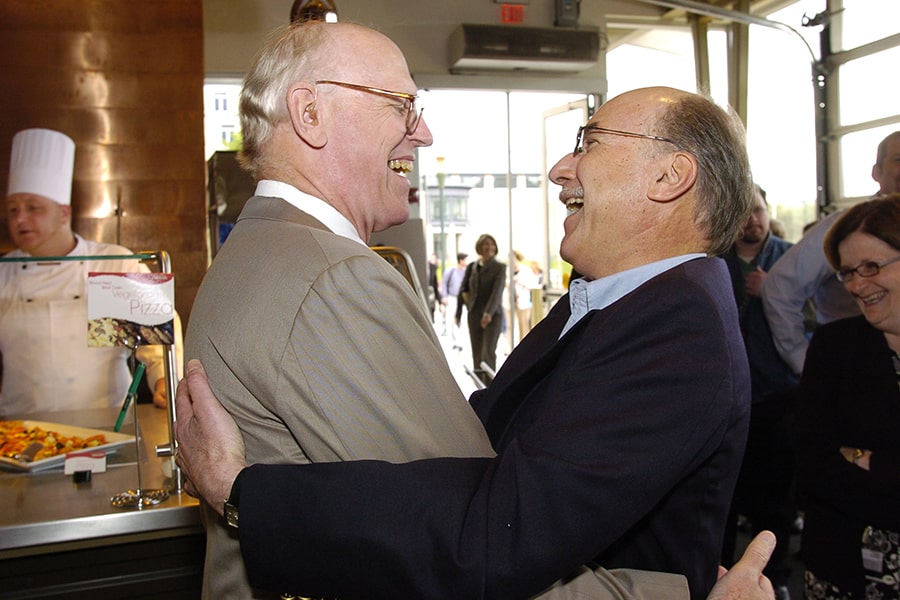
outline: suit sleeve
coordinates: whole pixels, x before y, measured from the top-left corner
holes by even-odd
[[[466,301],[470,286],[471,271],[473,267],[474,263],[469,263],[466,268],[461,283],[456,308],[456,312],[455,316],[456,320],[461,320],[463,308],[467,303]]]
[[[703,466],[723,440],[732,407],[729,357],[735,355],[715,326],[699,326],[711,321],[707,305],[678,304],[677,294],[648,303],[640,317],[604,336],[587,335],[558,360],[560,366],[529,394],[540,394],[539,410],[516,424],[522,431],[494,458],[432,459],[399,464],[371,461],[307,465],[253,465],[242,472],[240,539],[248,575],[255,586],[288,590],[299,595],[378,598],[507,598],[532,596],[603,551],[660,504],[681,480]],[[670,546],[688,547],[696,532],[673,527],[661,534]],[[677,507],[682,514],[695,515],[707,509],[699,502]],[[716,470],[710,469],[706,486],[723,485]],[[737,393],[748,400],[747,388]]]
[[[884,440],[896,439],[894,432],[884,434],[884,427],[895,428],[897,410],[891,406],[896,402],[897,392],[887,359],[870,351],[872,340],[861,337],[864,327],[850,328],[848,321],[833,323],[817,330],[811,343],[800,387],[800,401],[795,429],[799,462],[798,485],[816,503],[826,506],[839,514],[849,514],[889,528],[896,527],[900,494],[900,481],[891,465],[898,465],[898,447],[896,443],[884,444]],[[842,447],[860,447],[868,449],[871,444],[878,444],[867,471],[847,461],[838,450]],[[879,359],[883,359],[887,380],[887,386],[876,387],[881,376]]]
[[[601,567],[585,567],[579,569],[569,578],[558,582],[531,600],[689,600],[690,596],[687,582],[684,576],[670,573],[655,572],[632,569],[617,569],[607,570]]]
[[[830,225],[822,223],[811,231],[780,258],[768,272],[762,288],[763,308],[771,329],[774,343],[778,352],[796,374],[801,374],[809,344],[805,329],[803,308],[806,302],[827,279],[833,277],[822,250],[823,239]]]
[[[505,283],[506,265],[502,263],[497,263],[497,271],[494,276],[491,283],[491,289],[489,297],[484,310],[484,314],[492,316],[499,314],[501,309],[503,292]]]

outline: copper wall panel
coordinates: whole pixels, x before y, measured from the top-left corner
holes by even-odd
[[[171,255],[176,278],[176,304],[185,322],[208,262],[208,244],[203,127],[203,55],[202,0],[156,0],[147,3],[122,0],[31,0],[0,3],[0,178],[0,189],[6,190],[11,139],[16,131],[30,127],[48,127],[68,133],[76,142],[75,180],[73,186],[73,227],[86,238],[125,245],[134,251],[165,250]],[[5,221],[0,232],[0,247],[7,250],[10,244]]]
[[[196,80],[190,75],[173,73],[161,74],[90,71],[71,72],[53,69],[35,71],[10,67],[3,78],[17,79],[27,85],[7,90],[9,106],[26,109],[30,107],[99,108],[110,108],[145,107],[156,110],[167,108],[182,110],[193,100],[200,100],[202,109],[202,76],[199,90],[190,90]]]
[[[92,140],[97,143],[108,144],[133,144],[136,139],[144,143],[177,146],[192,146],[195,142],[197,128],[202,126],[203,113],[199,111],[182,111],[183,126],[175,129],[159,127],[159,123],[170,119],[173,107],[137,107],[107,108],[53,107],[52,113],[47,114],[47,107],[36,103],[24,103],[19,106],[7,105],[7,109],[16,114],[19,120],[41,119],[48,127],[60,129],[64,127],[68,135],[76,139]],[[6,139],[0,145],[5,145],[8,152],[11,139]],[[181,101],[194,103],[194,97]],[[0,97],[7,95],[0,91]],[[6,174],[5,168],[0,173]]]
[[[53,64],[60,69],[95,70],[109,72],[181,73],[186,60],[202,60],[202,49],[193,40],[176,33],[161,32],[153,34],[87,31],[83,32],[49,31],[32,31],[9,32],[2,43],[8,47],[22,47],[26,44],[33,47],[33,51],[19,61],[19,65],[25,68]],[[133,57],[142,57],[141,63],[135,65]]]
[[[163,211],[167,214],[183,218],[194,214],[196,202],[196,186],[189,181],[76,181],[72,195],[79,198],[78,211],[81,216],[95,218],[105,218],[110,216],[110,207],[121,209],[126,217],[132,214],[140,214],[147,208]],[[91,194],[81,191],[91,189]]]

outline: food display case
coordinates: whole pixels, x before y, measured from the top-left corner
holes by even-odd
[[[21,462],[0,460],[0,598],[114,598],[137,597],[197,598],[200,594],[205,540],[197,501],[182,492],[181,476],[172,459],[174,444],[174,391],[177,383],[175,346],[169,343],[164,354],[168,406],[161,410],[150,404],[132,404],[129,412],[117,408],[62,411],[30,415],[16,415],[17,420],[29,421],[64,437],[93,433],[105,436],[100,448],[106,453],[102,472],[65,474],[65,458],[40,458]],[[171,263],[166,251],[123,256],[51,257],[57,261],[134,259],[157,264],[159,272],[171,274]],[[47,257],[1,258],[2,262],[47,261]]]
[[[134,444],[116,444],[107,456],[106,471],[95,473],[85,482],[75,483],[75,475],[66,475],[62,463],[50,468],[27,471],[0,468],[0,598],[162,597],[173,598],[199,598],[205,541],[196,499],[176,490],[171,475],[171,457],[157,457],[156,447],[170,443],[167,411],[146,403],[136,406],[139,433]],[[112,432],[119,410],[112,408],[27,415],[29,419]],[[152,506],[116,508],[110,500],[124,491],[140,486],[169,490],[168,498]],[[120,432],[134,435],[134,420],[129,417]]]

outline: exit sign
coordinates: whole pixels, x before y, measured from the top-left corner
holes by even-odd
[[[520,4],[507,4],[505,3],[501,5],[501,19],[503,23],[521,23],[524,19],[524,6]]]

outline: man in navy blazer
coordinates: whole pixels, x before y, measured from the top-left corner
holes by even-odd
[[[582,277],[508,358],[489,388],[470,398],[498,455],[486,458],[434,458],[401,464],[367,461],[306,465],[245,465],[239,435],[210,430],[209,411],[219,410],[197,376],[179,390],[178,458],[192,489],[227,514],[238,528],[242,553],[252,585],[308,595],[360,598],[529,598],[593,558],[605,567],[625,567],[684,574],[693,599],[705,598],[716,580],[723,531],[745,443],[750,404],[749,376],[727,269],[715,256],[728,248],[748,212],[752,195],[751,176],[740,123],[705,97],[669,88],[647,88],[626,93],[603,105],[578,134],[577,148],[549,172],[569,210],[560,253]]]

